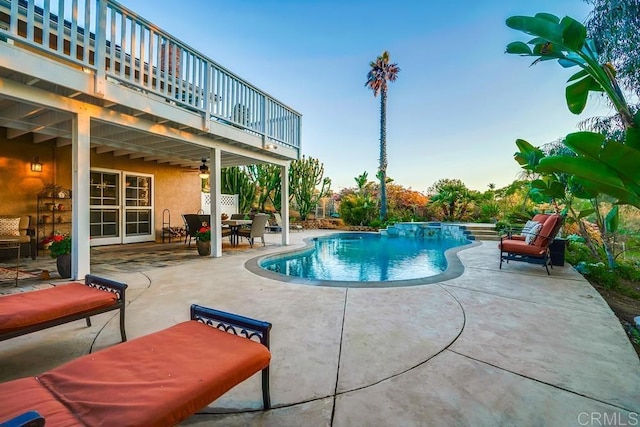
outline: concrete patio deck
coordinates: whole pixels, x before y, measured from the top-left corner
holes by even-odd
[[[403,288],[353,289],[306,286],[271,280],[252,273],[243,266],[250,259],[302,246],[303,239],[331,232],[318,230],[291,234],[292,246],[280,247],[280,234],[266,235],[267,246],[227,252],[219,259],[198,257],[195,248],[188,250],[180,243],[92,249],[92,273],[128,283],[127,332],[130,340],[187,319],[189,304],[196,303],[272,322],[271,411],[259,411],[261,400],[259,375],[244,382],[181,425],[188,426],[490,426],[505,425],[534,426],[636,425],[640,424],[640,363],[618,320],[598,293],[571,266],[555,267],[549,277],[542,266],[513,262],[499,270],[497,243],[486,241],[457,253],[466,269],[460,277],[437,283]],[[82,320],[0,343],[0,382],[37,374],[79,356],[120,342],[116,313],[97,315],[89,329]],[[0,294],[50,285],[30,279],[15,289],[12,283],[0,283]],[[24,269],[56,268],[50,259],[24,260]]]

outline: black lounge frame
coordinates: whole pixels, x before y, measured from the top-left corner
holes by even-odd
[[[503,251],[501,248],[501,253],[499,269],[502,269],[502,264],[505,260],[507,264],[510,260],[513,261],[520,261],[535,264],[543,265],[545,268],[548,275],[550,275],[549,265],[553,270],[553,265],[551,261],[549,248],[547,247],[546,251],[544,256],[540,257],[535,257],[535,256]]]
[[[269,351],[271,323],[262,321],[194,304],[190,308],[190,319],[201,322],[207,325],[238,336],[242,336],[250,340],[257,338]],[[270,409],[269,365],[262,370],[262,384],[263,406],[264,410]]]
[[[104,291],[113,293],[117,295],[117,299],[114,304],[108,306],[95,309],[88,312],[76,313],[61,317],[45,322],[1,334],[0,335],[0,341],[6,340],[59,325],[81,319],[85,318],[87,327],[91,326],[90,316],[91,316],[118,309],[120,310],[120,329],[121,337],[123,342],[127,341],[125,327],[125,306],[126,302],[125,297],[126,284],[89,274],[85,276],[85,285]]]

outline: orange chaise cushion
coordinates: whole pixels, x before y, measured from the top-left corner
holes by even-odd
[[[30,377],[11,381],[0,384],[0,423],[5,422],[26,412],[34,410],[44,417],[47,426],[68,427],[82,425],[63,404],[58,401],[47,389],[38,382],[37,378]]]
[[[262,344],[218,330],[195,321],[187,321],[161,331],[145,336],[87,355],[47,372],[40,377],[41,382],[67,406],[75,416],[87,425],[130,426],[171,426],[177,424],[219,397],[234,386],[268,366],[271,353]]]
[[[0,333],[35,325],[72,314],[93,310],[97,308],[114,304],[118,298],[114,293],[96,289],[81,283],[69,283],[52,288],[22,293],[18,293],[0,297]]]

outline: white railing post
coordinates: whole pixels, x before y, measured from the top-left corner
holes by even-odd
[[[262,114],[262,119],[261,117],[262,124],[261,128],[262,134],[262,138],[263,148],[267,142],[267,136],[266,131],[267,133],[266,121],[268,116],[267,112],[269,103],[268,102],[268,98],[265,94],[261,94],[261,98],[263,103]]]
[[[17,0],[11,2],[11,9],[10,26],[9,30],[10,32],[13,36],[17,36],[18,34],[18,9],[19,3]]]
[[[210,127],[211,116],[210,107],[210,103],[215,101],[215,94],[211,87],[211,72],[212,68],[211,64],[207,61],[205,61],[205,71],[203,87],[203,110],[204,108],[203,117],[203,130],[209,133]]]
[[[106,30],[106,15],[107,9],[106,0],[96,0],[96,31],[94,51],[95,75],[95,87],[94,91],[96,96],[103,97],[105,93],[106,69]],[[113,42],[111,48],[114,49]]]

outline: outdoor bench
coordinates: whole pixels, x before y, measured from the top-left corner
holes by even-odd
[[[269,334],[272,324],[199,306],[191,305],[191,320],[182,322],[163,330],[80,357],[38,376],[19,379],[0,384],[0,422],[15,423],[7,425],[27,425],[23,420],[46,421],[46,425],[60,426],[172,426],[187,418],[257,372],[262,371],[262,393],[264,410],[270,408],[269,383]]]
[[[91,326],[90,316],[118,309],[120,310],[120,330],[122,341],[126,341],[125,324],[125,294],[126,284],[121,283],[92,275],[86,275],[84,283],[77,282],[65,284],[42,290],[12,294],[0,297],[0,341],[12,338],[84,318],[86,319],[87,326]]]

